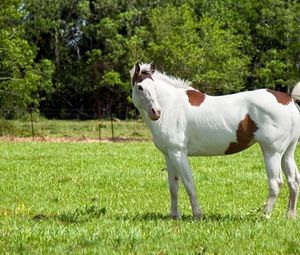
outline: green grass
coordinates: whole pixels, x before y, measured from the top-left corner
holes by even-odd
[[[0,171],[1,175],[0,196],[0,254],[300,254],[300,220],[293,221],[285,219],[288,192],[286,182],[283,186],[271,219],[267,220],[262,217],[261,208],[267,196],[267,182],[261,155],[257,146],[239,154],[223,157],[190,158],[197,187],[197,191],[205,216],[203,222],[192,221],[189,202],[182,185],[180,192],[180,208],[183,215],[182,219],[175,221],[168,218],[169,208],[169,194],[166,181],[167,177],[163,158],[150,142],[136,143],[51,143],[44,142],[22,143],[12,143],[0,142]],[[298,148],[297,160],[300,164]]]
[[[99,135],[101,139],[111,139],[114,135],[114,138],[121,138],[143,140],[149,140],[151,137],[150,132],[146,127],[142,120],[128,120],[126,121],[114,120],[112,124],[111,121],[105,120],[98,121],[98,120],[79,121],[73,120],[49,120],[35,116],[33,124],[34,137],[51,138],[82,139],[80,140],[89,139],[99,139]],[[27,137],[32,137],[32,128],[30,119],[18,120],[6,120],[0,119],[0,136]],[[112,133],[112,126],[113,124],[113,133]]]

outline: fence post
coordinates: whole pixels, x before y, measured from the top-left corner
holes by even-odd
[[[100,102],[98,105],[98,137],[100,143],[101,140],[101,115]]]
[[[34,129],[33,120],[32,107],[29,108],[31,123],[31,129],[32,139],[34,142],[35,136]]]
[[[112,138],[113,142],[115,139],[114,134],[114,130],[113,119],[112,112],[111,114],[111,119],[110,117],[111,121],[111,126]]]

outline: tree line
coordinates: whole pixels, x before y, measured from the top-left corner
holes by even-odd
[[[21,113],[33,109],[49,117],[63,118],[72,113],[83,119],[101,115],[108,117],[113,113],[121,119],[136,114],[131,102],[129,71],[137,61],[155,63],[157,68],[174,76],[190,80],[194,87],[209,94],[217,95],[264,87],[288,91],[300,78],[300,2],[295,0],[239,0],[91,0],[0,0],[0,113],[2,117],[12,118]]]

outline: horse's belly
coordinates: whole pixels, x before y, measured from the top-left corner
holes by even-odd
[[[207,131],[203,134],[195,135],[195,134],[188,139],[187,150],[188,148],[188,155],[193,156],[207,156],[226,155],[236,153],[246,149],[251,146],[254,142],[254,140],[250,138],[246,141],[246,139],[237,139],[236,132],[231,132],[227,130],[223,129],[221,130],[217,130]]]
[[[224,137],[219,137],[216,133],[216,136],[210,135],[208,134],[204,136],[195,136],[192,138],[188,139],[187,150],[188,148],[188,154],[191,156],[207,156],[220,155],[224,155],[230,143],[230,138]]]
[[[188,155],[191,156],[208,156],[225,155],[225,151],[227,150],[228,146],[222,145],[207,144],[199,143],[197,144],[194,142],[188,145]]]
[[[189,145],[188,148],[188,155],[191,156],[216,156],[227,155],[237,153],[246,149],[253,145],[255,143],[254,141],[246,145],[241,145],[238,143],[232,142],[225,145],[223,145],[217,144],[219,145],[211,144],[207,144]]]

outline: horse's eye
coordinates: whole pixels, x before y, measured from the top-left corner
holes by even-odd
[[[143,87],[139,85],[137,88],[142,91],[143,89]]]

